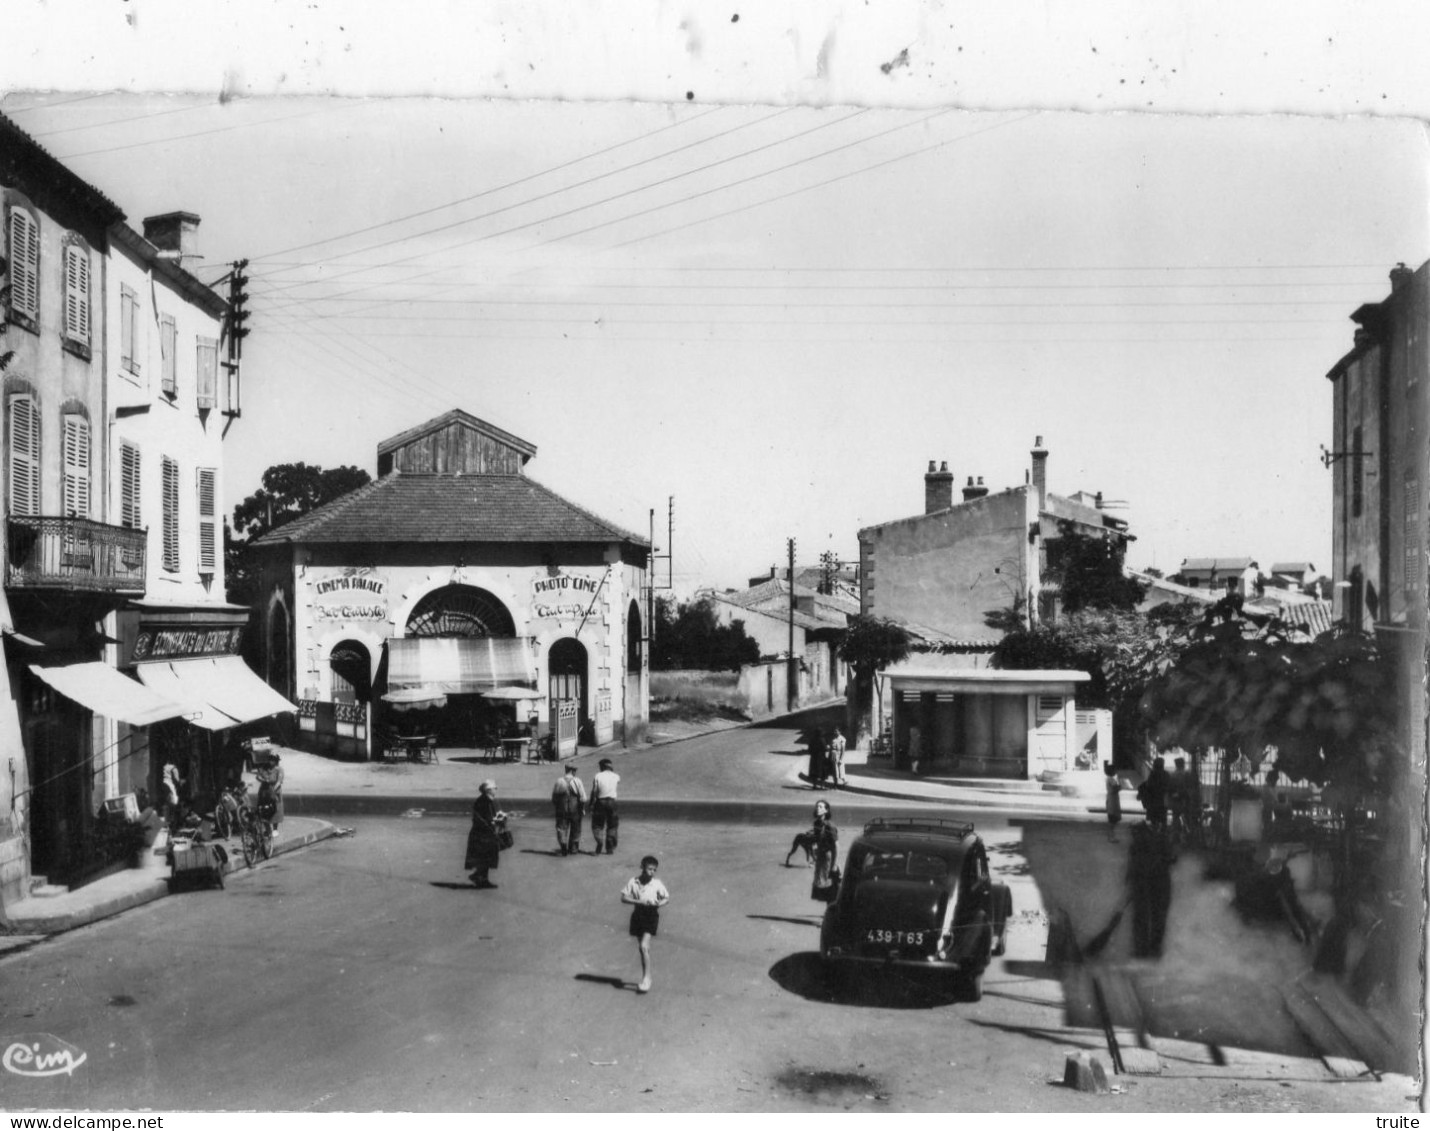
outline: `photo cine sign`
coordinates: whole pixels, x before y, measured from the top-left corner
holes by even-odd
[[[534,579],[532,585],[531,616],[537,619],[564,621],[580,621],[592,612],[603,583],[603,578],[576,574],[560,573]]]

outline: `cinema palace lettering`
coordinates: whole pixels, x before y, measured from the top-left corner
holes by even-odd
[[[350,569],[337,573],[314,577],[312,582],[313,610],[316,619],[349,621],[360,620],[376,621],[385,619],[388,615],[387,578],[368,569]]]

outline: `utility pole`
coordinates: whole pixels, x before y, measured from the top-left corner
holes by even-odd
[[[240,375],[242,351],[242,340],[251,332],[244,324],[250,315],[247,309],[248,293],[247,258],[232,262],[229,277],[229,307],[224,326],[227,348],[226,360],[221,364],[226,374],[225,405],[223,412],[230,422],[241,415],[241,384]]]
[[[673,590],[673,495],[668,500],[667,541],[666,551],[663,555],[656,552],[659,548],[655,545],[654,526],[654,508],[650,509],[649,514],[651,555],[648,568],[649,582],[646,588],[646,621],[644,639],[648,664],[652,654],[655,635],[655,595],[657,590],[666,591]],[[655,563],[660,560],[667,561],[667,583],[657,586],[655,576]]]
[[[796,600],[794,584],[795,550],[795,538],[789,538],[787,543],[788,551],[788,577],[789,591],[787,705],[788,709],[793,710],[797,699],[798,686],[796,660],[794,648],[795,633],[794,616],[796,608]]]

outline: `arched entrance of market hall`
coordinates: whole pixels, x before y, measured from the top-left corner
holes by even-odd
[[[409,707],[390,720],[393,729],[402,732],[432,734],[442,746],[482,746],[523,726],[513,703],[483,698],[483,692],[514,685],[530,686],[534,679],[527,640],[516,637],[514,616],[500,598],[484,589],[466,584],[449,584],[424,595],[413,607],[405,622],[404,637],[388,641],[387,687],[389,691],[423,689],[432,692],[431,707]]]
[[[588,678],[588,655],[585,646],[573,638],[564,638],[553,643],[548,654],[548,685],[551,726],[557,740],[558,756],[564,757],[575,754],[579,743],[594,744],[594,735],[587,702]]]

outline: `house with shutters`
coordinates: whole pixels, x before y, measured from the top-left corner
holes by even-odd
[[[142,235],[127,224],[122,209],[0,115],[0,217],[11,292],[3,347],[14,352],[2,375],[5,536],[0,542],[0,665],[0,747],[12,754],[7,773],[0,773],[0,899],[24,898],[43,879],[55,888],[79,884],[113,863],[98,812],[143,790],[158,798],[161,766],[172,761],[196,795],[203,790],[215,746],[233,728],[292,706],[266,690],[238,657],[246,611],[226,604],[217,501],[222,491],[222,436],[236,413],[236,376],[220,382],[217,349],[228,305],[193,275],[195,216],[174,213],[145,221]]]

